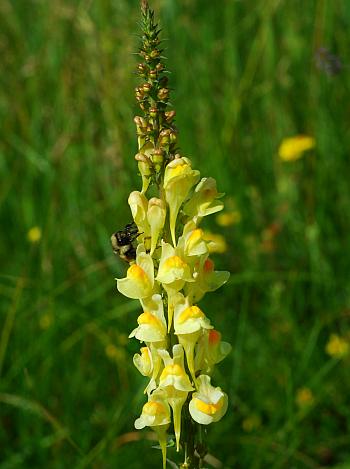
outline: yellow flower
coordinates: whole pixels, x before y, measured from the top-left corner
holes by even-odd
[[[193,195],[189,201],[184,205],[184,211],[189,217],[193,219],[195,223],[199,223],[202,217],[215,213],[223,209],[223,202],[217,200],[225,195],[217,192],[216,183],[214,178],[208,177],[210,178],[202,178],[198,185],[196,187]]]
[[[162,390],[155,390],[149,397],[148,402],[143,407],[141,415],[135,422],[135,429],[141,429],[147,426],[151,427],[157,434],[163,457],[163,469],[166,469],[166,445],[167,443],[166,432],[171,421],[170,414],[170,408],[167,402],[165,392]]]
[[[303,408],[311,406],[314,402],[314,396],[312,392],[309,388],[305,387],[298,389],[297,392],[295,400],[298,407]]]
[[[150,377],[150,381],[144,391],[144,392],[149,394],[157,387],[156,382],[161,367],[162,361],[157,350],[157,348],[153,343],[149,343],[147,347],[142,347],[140,350],[141,354],[135,354],[133,358],[133,362],[135,366],[143,376]],[[163,346],[165,344],[160,344]]]
[[[237,210],[233,210],[233,211],[221,213],[220,214],[216,216],[216,221],[219,226],[227,227],[232,225],[237,224],[241,221],[241,213]]]
[[[305,135],[298,135],[293,137],[284,139],[281,144],[278,151],[280,159],[284,161],[293,161],[298,159],[302,157],[304,152],[311,149],[315,148],[315,138]]]
[[[167,399],[173,411],[174,427],[176,441],[177,451],[179,451],[180,438],[181,432],[181,415],[182,407],[187,398],[188,392],[194,389],[191,384],[188,376],[184,368],[184,352],[182,346],[176,343],[173,347],[173,357],[171,360],[169,353],[165,350],[158,350],[164,362],[164,368],[160,376],[159,383],[159,387],[166,391]]]
[[[178,249],[183,252],[183,253],[186,258],[189,257],[188,261],[193,260],[194,256],[198,257],[207,256],[209,252],[207,244],[208,244],[204,239],[204,234],[202,229],[198,228],[192,220],[184,226],[183,235],[179,238],[178,245]]]
[[[227,342],[221,341],[221,333],[214,329],[212,329],[204,332],[199,341],[196,348],[195,369],[196,371],[200,370],[202,372],[207,373],[211,373],[215,365],[220,362],[230,353],[232,346]]]
[[[143,193],[136,191],[132,191],[129,196],[128,201],[134,221],[138,228],[140,234],[138,237],[139,242],[142,242],[146,245],[150,239],[150,235],[151,231],[147,218],[148,201],[146,197]]]
[[[174,322],[175,334],[178,336],[179,342],[183,347],[185,351],[188,367],[194,382],[196,382],[194,364],[194,348],[202,332],[202,331],[213,328],[210,323],[209,319],[205,315],[203,311],[196,305],[191,306],[187,298],[185,299],[182,294],[179,293],[177,303],[175,307],[175,318]]]
[[[200,175],[199,171],[191,169],[191,161],[187,158],[176,158],[166,166],[164,177],[164,187],[166,199],[169,206],[170,218],[170,228],[173,244],[176,245],[175,232],[176,221],[179,210],[189,193],[192,187],[198,182]]]
[[[336,358],[342,358],[348,354],[349,350],[349,344],[347,340],[335,334],[331,334],[330,338],[326,346],[326,351],[329,356]]]
[[[159,354],[160,354],[164,362],[164,368],[161,374],[160,379],[160,387],[165,388],[170,386],[177,390],[182,391],[192,391],[193,389],[188,376],[184,368],[184,354],[183,347],[179,344],[175,344],[173,347],[173,358],[170,357],[169,353],[165,350],[159,350]]]
[[[132,331],[129,337],[135,337],[139,340],[147,343],[162,342],[166,340],[167,328],[163,310],[163,302],[160,294],[156,294],[149,298],[141,301],[144,312],[138,317],[137,321],[139,325],[137,328]]]
[[[158,239],[161,232],[164,226],[166,215],[166,207],[164,202],[160,199],[156,198],[149,199],[147,214],[148,223],[149,223],[151,231],[151,247],[150,254],[152,255],[157,246]]]
[[[133,362],[135,366],[143,376],[151,376],[153,370],[153,366],[151,352],[149,348],[147,347],[142,347],[140,350],[141,354],[135,354],[133,358]]]
[[[34,244],[39,242],[42,236],[42,232],[40,228],[41,227],[35,226],[28,231],[27,236],[28,241]]]
[[[193,282],[191,271],[189,266],[182,257],[182,252],[169,244],[162,241],[162,250],[158,272],[156,279],[159,282],[177,291],[184,287],[185,282]]]
[[[226,271],[214,271],[214,262],[208,257],[203,263],[199,262],[194,267],[193,277],[196,281],[192,283],[187,283],[184,288],[186,296],[190,297],[192,302],[196,303],[203,297],[206,292],[214,291],[220,287],[228,281],[230,273]]]
[[[200,375],[196,381],[199,383],[198,392],[193,393],[189,406],[189,410],[192,417],[196,422],[203,425],[207,425],[213,422],[217,422],[219,420],[225,415],[228,405],[228,399],[226,393],[223,392],[220,387],[214,388],[210,383],[210,377],[206,375]]]
[[[143,244],[139,244],[137,248],[136,259],[136,263],[131,265],[128,270],[126,278],[121,279],[117,279],[117,287],[120,293],[127,297],[135,299],[141,299],[149,297],[154,293],[154,269],[152,257],[146,253],[145,248]]]

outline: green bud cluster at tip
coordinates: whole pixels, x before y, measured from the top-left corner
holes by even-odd
[[[174,124],[175,110],[168,110],[170,92],[168,85],[167,71],[162,61],[162,51],[159,36],[160,31],[154,20],[154,12],[149,9],[147,2],[142,2],[142,19],[141,23],[142,35],[142,43],[138,53],[142,60],[137,66],[137,74],[142,79],[142,83],[136,87],[135,96],[143,115],[134,118],[137,129],[139,152],[136,156],[142,177],[146,179],[143,190],[147,190],[148,185],[152,180],[159,184],[160,175],[163,171],[166,164],[175,158],[177,141],[177,130]]]

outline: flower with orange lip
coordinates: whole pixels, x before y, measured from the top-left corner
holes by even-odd
[[[221,333],[214,329],[210,329],[212,330],[205,331],[199,340],[196,348],[195,363],[195,370],[204,373],[211,373],[215,365],[221,361],[229,354],[232,349],[232,345],[227,342],[221,341]]]
[[[165,169],[163,186],[164,186],[166,200],[169,206],[170,218],[170,228],[173,244],[176,245],[175,228],[177,218],[179,210],[189,193],[191,189],[198,181],[200,177],[199,171],[191,169],[191,162],[188,158],[182,157],[184,158],[176,158],[167,165]]]
[[[117,279],[117,287],[120,293],[121,293],[127,297],[135,299],[141,299],[149,297],[153,294],[155,289],[154,280],[154,267],[152,257],[147,253],[143,244],[139,244],[137,248],[136,257],[136,262],[128,268],[126,278],[121,279]]]
[[[195,280],[192,284],[187,283],[184,288],[186,296],[190,297],[192,302],[198,302],[207,292],[214,291],[219,288],[229,280],[230,273],[226,271],[214,271],[214,262],[210,258],[206,258],[203,262],[199,261],[195,264],[194,269],[193,276]]]
[[[204,330],[212,329],[209,319],[205,315],[203,311],[196,305],[190,305],[188,298],[185,299],[182,294],[179,293],[174,312],[174,322],[175,334],[178,336],[179,342],[183,347],[185,351],[188,367],[193,379],[194,383],[196,383],[194,363],[194,351],[196,343]]]
[[[170,414],[170,409],[166,399],[166,393],[160,389],[155,391],[149,396],[149,400],[143,407],[141,415],[135,422],[135,429],[141,429],[147,426],[151,427],[157,434],[161,448],[163,457],[163,468],[166,469],[166,432],[171,421]]]
[[[182,346],[176,343],[173,347],[173,358],[170,357],[169,353],[165,350],[158,350],[164,362],[164,368],[159,379],[159,388],[166,390],[167,399],[173,411],[174,428],[177,448],[179,452],[179,448],[181,429],[181,415],[182,407],[186,400],[189,392],[194,390],[184,368],[184,354]]]
[[[223,209],[224,205],[222,201],[218,200],[225,194],[217,192],[216,183],[214,178],[208,177],[210,178],[202,178],[198,185],[196,187],[193,195],[184,206],[184,212],[197,223],[205,216],[215,213]]]
[[[225,415],[228,405],[228,399],[226,393],[223,392],[220,387],[213,387],[210,383],[210,377],[206,375],[201,375],[197,378],[198,386],[198,392],[193,393],[189,406],[189,410],[192,418],[197,422],[203,425],[207,425],[213,422],[219,421]]]

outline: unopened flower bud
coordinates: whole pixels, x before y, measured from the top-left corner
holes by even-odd
[[[169,136],[170,138],[170,142],[172,143],[176,143],[177,139],[177,133],[175,131],[171,131]]]
[[[169,81],[167,76],[163,76],[159,82],[160,86],[162,87],[166,87],[168,83],[168,81]]]
[[[137,126],[141,128],[145,127],[146,126],[146,122],[145,119],[139,116],[135,116],[134,119],[134,121],[136,125]]]
[[[169,97],[169,89],[167,88],[161,88],[158,92],[158,98],[163,101],[168,99]]]
[[[144,97],[144,93],[142,88],[141,87],[137,87],[136,89],[135,87],[135,96],[138,101],[142,100]]]
[[[154,118],[157,116],[158,112],[158,111],[157,107],[154,106],[150,108],[149,111],[149,115]]]
[[[156,70],[159,72],[163,71],[164,67],[165,66],[161,63],[158,63],[156,66]]]
[[[153,161],[156,172],[160,172],[164,159],[164,152],[161,148],[155,150],[152,156],[152,161]]]
[[[161,52],[157,49],[153,49],[150,54],[150,56],[153,60],[154,59],[158,57],[159,57],[160,53]]]
[[[149,159],[146,155],[141,153],[137,153],[135,156],[135,160],[139,162],[142,162],[150,164],[150,160]]]
[[[161,164],[163,162],[164,158],[164,151],[161,149],[155,149],[152,157],[152,161],[155,163]]]
[[[150,177],[152,173],[151,163],[148,159],[145,161],[140,161],[138,162],[138,166],[142,179],[142,191],[143,195],[147,190],[150,182]]]
[[[161,131],[159,136],[160,138],[160,143],[163,145],[168,145],[170,141],[170,131],[169,129],[165,129]]]
[[[171,123],[174,118],[176,114],[176,111],[174,110],[170,110],[172,111],[166,111],[165,114],[165,118],[168,123]]]
[[[148,94],[150,91],[152,87],[153,86],[149,83],[144,83],[142,87],[143,92],[146,94]]]
[[[146,70],[146,66],[142,63],[139,63],[137,67],[137,71],[142,75],[144,75]]]
[[[152,80],[155,80],[157,77],[157,71],[156,69],[152,69],[151,71],[150,69],[149,76]]]

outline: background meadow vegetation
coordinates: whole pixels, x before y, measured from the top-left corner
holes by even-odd
[[[215,255],[216,266],[233,272],[228,285],[207,296],[201,305],[234,348],[230,356],[218,367],[214,380],[229,393],[230,407],[224,420],[208,429],[212,468],[350,468],[350,270],[349,109],[350,3],[346,0],[151,0],[163,28],[182,151],[204,175],[216,177],[220,191],[226,192],[226,216],[207,221],[206,228],[225,237],[224,253]],[[161,467],[160,451],[152,449],[149,432],[131,433],[143,403],[144,378],[133,368],[132,357],[138,348],[137,341],[127,339],[139,313],[139,304],[116,293],[114,277],[123,277],[127,267],[113,255],[109,241],[110,234],[131,220],[126,200],[130,191],[141,188],[135,162],[136,143],[133,117],[137,111],[132,94],[137,82],[133,72],[136,63],[138,0],[0,0],[0,228],[0,468],[117,468],[140,469]],[[278,147],[286,137],[308,134],[317,142],[314,149],[287,163],[278,156]],[[173,449],[169,451],[170,459],[177,460]]]

